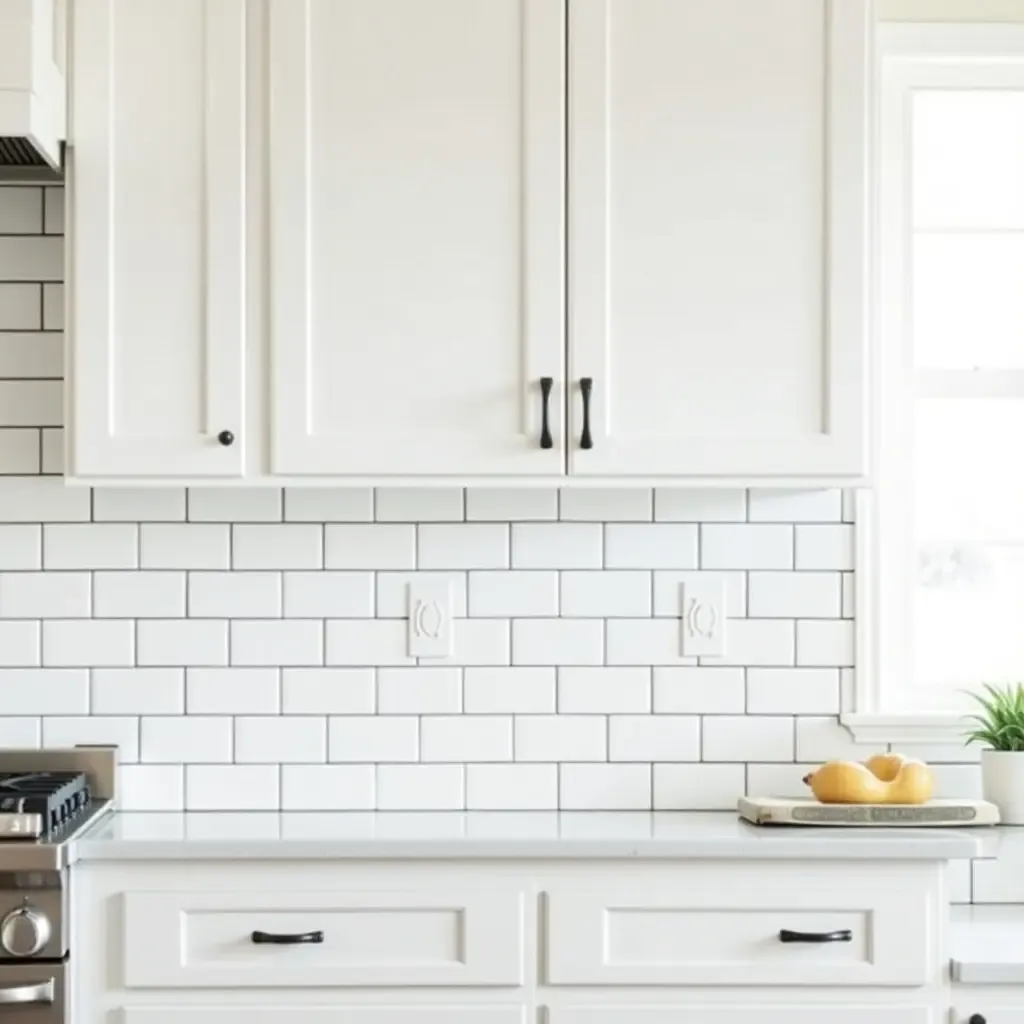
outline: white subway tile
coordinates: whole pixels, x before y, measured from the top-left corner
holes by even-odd
[[[64,190],[63,186],[45,188],[44,213],[44,230],[46,234],[63,235],[65,224],[65,213]]]
[[[796,523],[804,522],[817,523],[840,522],[842,515],[842,491],[836,489],[818,490],[756,489],[749,492],[749,521],[755,522]]]
[[[508,527],[503,524],[472,523],[452,525],[424,525],[418,527],[418,563],[420,568],[429,570],[494,569],[507,568],[509,560],[509,540]]]
[[[94,615],[99,618],[172,618],[185,616],[186,606],[186,577],[184,572],[156,571],[128,571],[124,572],[96,572],[93,578]]]
[[[601,568],[603,563],[603,527],[598,524],[540,523],[513,524],[511,528],[512,567],[518,569],[574,569]]]
[[[559,767],[560,775],[560,805],[563,810],[575,811],[582,810],[649,810],[651,806],[652,785],[650,764],[564,764]]]
[[[366,763],[377,762],[413,762],[419,759],[419,719],[411,717],[379,716],[332,717],[329,721],[329,761],[336,762]]]
[[[545,619],[521,619],[513,622],[513,663],[517,665],[600,665],[604,659],[604,622],[599,620]]]
[[[137,664],[145,666],[213,666],[226,665],[228,660],[228,631],[226,622],[215,620],[174,620],[148,619],[137,622]]]
[[[561,574],[561,615],[568,617],[649,617],[651,613],[652,597],[652,580],[650,572],[638,571],[570,571]]]
[[[752,796],[801,797],[807,797],[810,791],[802,779],[815,767],[802,764],[748,764],[747,769],[747,794]]]
[[[520,716],[515,719],[515,760],[520,761],[569,762],[605,761],[607,757],[607,719],[602,716],[574,716],[560,715]]]
[[[66,715],[89,714],[89,673],[87,669],[20,669],[0,669],[0,715],[7,716],[44,715]]]
[[[654,810],[706,810],[735,811],[737,799],[745,793],[745,772],[743,764],[654,764],[653,769]]]
[[[792,717],[744,716],[707,716],[703,721],[703,738],[702,749],[703,759],[709,762],[794,761],[794,721]]]
[[[172,522],[185,520],[186,501],[184,488],[156,487],[125,488],[119,487],[99,487],[94,490],[93,517],[95,521],[151,522]]]
[[[309,524],[277,524],[273,525],[240,525],[232,527],[232,564],[234,569],[319,569],[323,567],[322,530],[320,526]]]
[[[37,717],[12,717],[6,716],[0,719],[0,745],[4,748],[15,748],[38,749],[41,745],[41,719]]]
[[[796,568],[802,570],[853,570],[855,566],[854,545],[854,528],[849,525],[811,525],[796,527]]]
[[[94,715],[181,715],[185,713],[184,684],[184,670],[179,668],[142,669],[138,668],[97,668],[91,672],[91,710]]]
[[[373,518],[373,491],[369,488],[286,488],[284,496],[284,511],[286,521],[321,523],[370,522]]]
[[[311,620],[265,620],[233,620],[230,624],[230,660],[232,665],[247,666],[310,666],[323,664],[323,622]]]
[[[535,714],[554,713],[556,709],[556,670],[552,667],[530,668],[490,668],[482,667],[465,669],[463,704],[464,713],[472,714]]]
[[[376,572],[376,614],[378,618],[407,618],[409,610],[409,583],[416,582],[430,584],[447,583],[452,602],[452,618],[464,618],[467,613],[467,574],[463,572]]]
[[[134,664],[134,622],[122,620],[48,620],[43,623],[43,664],[55,667],[106,667],[129,666]]]
[[[35,331],[41,328],[41,311],[40,284],[31,284],[0,282],[0,331]]]
[[[653,492],[648,489],[611,488],[607,489],[589,488],[563,489],[560,494],[560,519],[564,521],[621,522],[650,522],[653,517]]]
[[[469,811],[507,811],[558,810],[558,767],[553,764],[468,764],[466,768],[466,804]]]
[[[186,765],[186,809],[194,811],[276,811],[280,806],[279,778],[280,768],[272,765]]]
[[[852,573],[842,573],[842,597],[841,602],[843,618],[847,618],[852,619],[856,617],[856,592],[855,575]]]
[[[751,572],[749,576],[749,602],[748,609],[750,616],[769,618],[838,618],[841,612],[841,578],[838,573],[816,572]]]
[[[260,714],[277,714],[280,709],[280,686],[279,671],[275,668],[192,668],[187,671],[186,680],[187,707],[190,714],[225,715]]]
[[[420,668],[411,669],[395,668],[383,668],[378,671],[378,713],[411,715],[456,714],[462,710],[462,672],[456,668]]]
[[[658,488],[655,493],[655,517],[658,521],[698,523],[711,522],[743,522],[746,518],[746,492],[738,489],[682,489]]]
[[[829,621],[801,621],[796,623],[796,638],[797,664],[803,666],[846,667],[854,665],[854,623],[849,620],[833,620]]]
[[[609,523],[605,528],[605,567],[631,569],[685,569],[696,568],[698,564],[698,530],[697,526],[668,524],[646,524],[638,525]]]
[[[0,666],[9,667],[27,667],[41,665],[40,625],[39,621],[5,620],[0,623]]]
[[[793,565],[793,527],[781,525],[706,525],[701,528],[701,569],[791,569]]]
[[[145,762],[166,763],[204,762],[230,762],[232,758],[232,719],[228,717],[205,717],[192,714],[185,716],[142,717],[141,722],[141,760]]]
[[[140,528],[141,552],[141,566],[145,569],[173,569],[212,570],[229,568],[231,546],[229,526],[217,524],[155,524],[143,523]]]
[[[326,761],[327,723],[324,717],[265,716],[261,717],[238,717],[234,719],[234,758],[236,763],[321,763]]]
[[[840,701],[839,672],[834,669],[781,668],[749,668],[747,672],[747,712],[753,714],[800,714],[819,715],[838,714]]]
[[[555,520],[558,516],[558,493],[555,489],[528,488],[482,489],[470,488],[466,491],[466,520],[513,522]]]
[[[651,711],[651,670],[647,668],[567,668],[558,669],[558,711],[563,714],[603,714],[622,713],[645,714]]]
[[[59,426],[62,422],[63,384],[59,380],[26,381],[0,381],[0,427],[32,427]]]
[[[118,747],[118,759],[121,764],[137,762],[139,758],[139,720],[135,717],[113,717],[94,715],[90,716],[70,717],[46,716],[42,721],[42,747],[67,748],[79,745],[110,745]]]
[[[133,764],[120,766],[118,770],[118,808],[123,811],[170,812],[184,810],[184,765],[151,765]]]
[[[281,575],[273,572],[221,572],[192,572],[188,578],[188,615],[195,618],[230,618],[234,617],[273,618],[281,615]]]
[[[540,571],[474,571],[469,574],[468,598],[469,614],[478,617],[549,617],[558,615],[559,597],[559,578],[557,573]]]
[[[286,714],[344,714],[372,715],[376,708],[375,685],[375,670],[371,668],[284,668],[282,672],[282,711]]]
[[[421,760],[425,762],[441,762],[450,763],[511,761],[513,753],[513,733],[511,717],[486,716],[458,716],[428,716],[421,719]]]
[[[42,527],[37,525],[16,525],[0,524],[0,570],[25,570],[40,569],[42,564]]]
[[[326,645],[326,664],[348,666],[402,666],[415,664],[415,659],[407,654],[407,626],[403,620],[334,620],[325,623]]]
[[[87,572],[73,573],[50,572],[44,573],[26,572],[0,574],[0,618],[64,618],[89,617],[91,608],[91,577]]]
[[[744,670],[740,668],[702,668],[655,668],[653,676],[654,710],[659,714],[742,714],[745,708],[744,697]]]
[[[684,610],[683,595],[685,586],[711,581],[720,583],[725,588],[725,614],[727,618],[742,618],[747,616],[747,574],[743,572],[660,571],[654,573],[654,616],[681,618]]]
[[[874,746],[867,744],[857,744],[848,729],[841,725],[835,716],[828,717],[796,717],[796,761],[818,764],[831,760],[864,760],[879,751]]]
[[[0,377],[11,379],[40,378],[58,379],[63,376],[63,335],[59,333],[44,333],[36,331],[14,332],[4,332],[0,323]]]
[[[43,302],[42,318],[44,331],[63,331],[65,327],[65,299],[63,283],[54,282],[42,284]]]
[[[324,571],[311,572],[288,572],[284,574],[284,613],[286,618],[349,618],[372,617],[374,613],[374,576],[370,573],[351,573]]]
[[[795,660],[794,621],[779,619],[737,619],[729,623],[726,642],[726,656],[713,659],[713,666],[743,665],[772,667],[793,665]]]
[[[375,517],[378,522],[418,523],[423,522],[458,522],[464,520],[463,493],[460,488],[397,488],[385,487],[376,489],[375,508]]]
[[[902,743],[892,745],[906,757],[925,761],[927,763],[979,763],[981,759],[981,748],[976,745],[969,745],[959,741],[950,743]]]
[[[931,766],[935,779],[935,796],[940,799],[952,799],[977,800],[982,798],[982,785],[980,764],[937,764]]]
[[[42,474],[64,474],[64,435],[63,428],[45,428],[41,430],[42,442],[41,454],[42,464]],[[0,347],[2,347],[2,338],[0,338]]]
[[[446,658],[429,659],[430,664],[436,666],[507,666],[511,661],[510,626],[508,620],[488,619],[457,619],[452,622],[453,636],[453,654]]]
[[[614,715],[609,720],[609,760],[632,762],[672,762],[699,761],[701,757],[701,719],[696,716],[659,715]]]
[[[283,765],[281,771],[282,793],[282,811],[348,811],[373,810],[376,805],[375,765],[305,765]]]
[[[684,657],[682,653],[682,634],[680,622],[670,619],[613,619],[607,621],[607,651],[606,662],[610,665],[634,665],[639,666],[696,664],[696,659]]]
[[[40,472],[41,446],[41,432],[34,428],[7,428],[0,431],[0,475],[13,474],[31,474]]]
[[[134,524],[69,524],[65,525],[43,525],[43,564],[46,569],[110,570],[133,569],[138,565],[138,529]]]
[[[188,520],[196,522],[242,523],[279,522],[283,519],[283,495],[280,489],[263,487],[215,488],[199,488],[193,487],[188,489]]]
[[[378,810],[387,811],[428,811],[461,810],[465,805],[464,782],[464,769],[462,765],[398,765],[380,764],[377,769]]]
[[[843,492],[842,509],[842,521],[851,524],[856,522],[856,516],[858,500],[863,497],[867,496],[869,492],[853,490],[848,490]]]
[[[0,235],[0,281],[60,281],[63,276],[63,238],[56,236],[45,236],[41,235],[14,237]]]
[[[9,235],[30,235],[43,233],[43,190],[35,186],[25,186],[19,187],[5,186],[0,188],[0,234]]]
[[[6,523],[47,523],[88,521],[90,517],[90,493],[87,488],[66,486],[62,479],[36,476],[32,477],[8,477],[0,479],[0,506],[3,510],[3,518]],[[0,391],[0,405],[5,400]]]
[[[412,525],[375,524],[371,525],[335,525],[326,527],[325,567],[329,569],[343,569],[392,570],[413,569],[416,565],[416,527]]]

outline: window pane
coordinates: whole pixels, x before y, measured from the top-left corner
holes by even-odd
[[[920,234],[914,239],[913,308],[915,363],[921,368],[1024,368],[1024,232],[992,234],[962,234],[932,233]]]
[[[1024,92],[991,90],[956,91],[937,90],[916,92],[913,101],[913,166],[914,221],[916,227],[963,228],[1024,228]]]

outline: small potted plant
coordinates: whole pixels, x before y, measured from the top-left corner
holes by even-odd
[[[1024,685],[1018,684],[1001,688],[984,683],[984,693],[971,693],[972,697],[980,707],[980,712],[969,716],[975,725],[966,742],[984,744],[981,757],[983,792],[984,798],[999,807],[1002,824],[1024,825]]]

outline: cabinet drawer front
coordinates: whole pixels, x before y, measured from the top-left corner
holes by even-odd
[[[899,883],[867,880],[815,867],[802,879],[798,871],[772,872],[767,865],[759,870],[728,871],[711,866],[698,877],[662,886],[628,886],[617,889],[563,890],[551,894],[549,904],[548,981],[555,985],[918,985],[926,983],[939,966],[932,933],[938,924],[929,887],[901,873]],[[804,933],[851,932],[850,941],[783,943],[779,935],[783,929]]]
[[[443,1005],[426,1007],[404,1006],[332,1006],[286,1005],[272,1006],[247,1004],[243,1005],[144,1007],[125,1007],[111,1024],[279,1024],[286,1020],[301,1020],[306,1024],[435,1024],[526,1024],[526,1009],[518,1006],[489,1007],[485,1006]]]
[[[1024,1024],[1024,1004],[1020,1003],[1013,1005],[1001,1004],[998,998],[973,998],[959,999],[950,1019],[953,1024],[968,1024],[976,1014],[985,1020],[986,1024]]]
[[[269,987],[480,986],[519,986],[523,980],[523,895],[519,890],[480,892],[333,892],[329,893],[191,892],[132,892],[124,895],[125,985],[129,988],[164,987]],[[289,935],[322,932],[322,942],[301,944],[255,943],[253,932]]]
[[[939,1015],[934,1008],[926,1006],[840,1006],[822,1004],[814,1005],[709,1006],[661,1007],[656,1006],[584,1007],[549,1011],[549,1024],[679,1024],[684,1020],[698,1021],[702,1024],[837,1024],[939,1024]],[[166,1024],[162,1021],[152,1024]]]

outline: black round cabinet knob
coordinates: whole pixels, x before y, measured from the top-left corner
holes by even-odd
[[[987,1024],[986,1018],[980,1014],[973,1014],[968,1020],[967,1024]]]
[[[227,430],[220,432],[217,439],[222,446],[228,447],[234,444],[235,436],[231,431]]]

